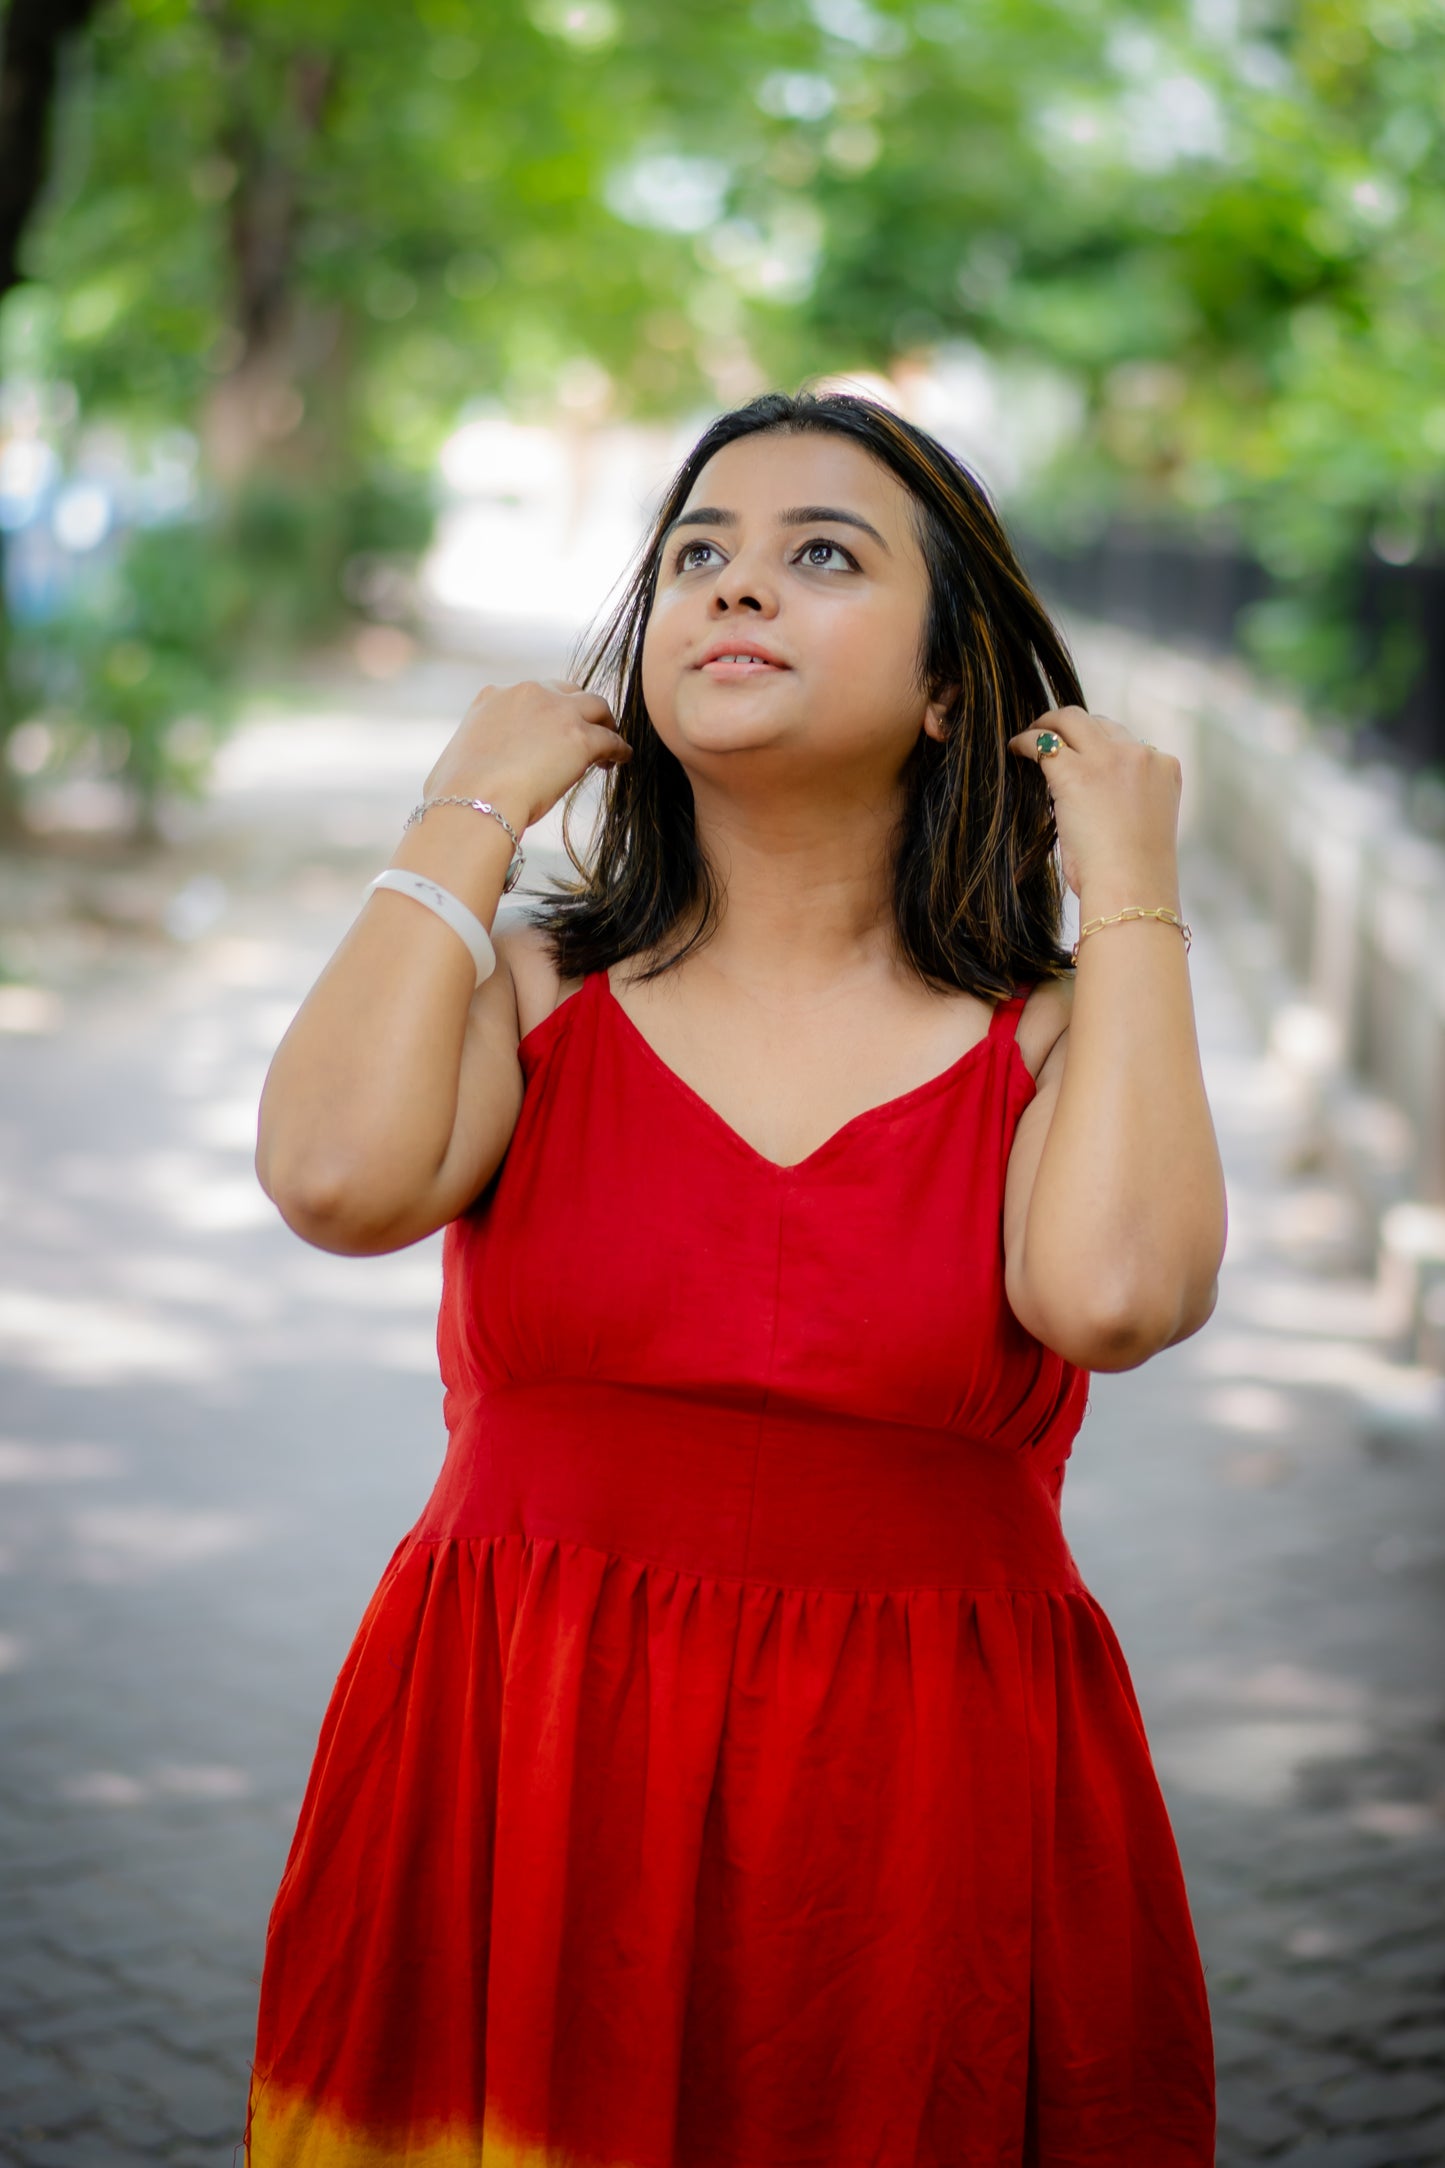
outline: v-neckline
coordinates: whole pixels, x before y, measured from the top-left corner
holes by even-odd
[[[600,982],[599,991],[604,1004],[620,1020],[625,1033],[649,1064],[732,1145],[774,1176],[794,1175],[806,1170],[863,1125],[896,1113],[942,1090],[997,1042],[1009,1048],[1031,1086],[1036,1082],[1021,1056],[1015,1031],[998,1030],[999,1004],[983,1036],[947,1067],[918,1084],[849,1118],[797,1162],[779,1163],[757,1149],[660,1055],[615,995],[607,969],[588,975]]]

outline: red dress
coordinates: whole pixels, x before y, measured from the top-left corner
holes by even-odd
[[[1089,1381],[1022,1329],[1004,1300],[1001,1207],[1010,1140],[1035,1087],[1013,1037],[1023,992],[998,1008],[988,1037],[937,1077],[855,1118],[794,1167],[762,1158],[662,1062],[597,973],[522,1040],[525,1103],[499,1177],[445,1233],[439,1343],[450,1449],[431,1499],[389,1563],[338,1679],[269,1929],[248,2129],[251,2168],[1212,2168],[1214,2112],[1210,2017],[1180,1867],[1125,1661],[1063,1538],[1057,1501]]]

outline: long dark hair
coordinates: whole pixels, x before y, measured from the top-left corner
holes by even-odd
[[[918,672],[931,699],[953,687],[942,743],[922,731],[903,768],[905,796],[894,861],[893,898],[899,952],[925,982],[990,998],[1006,997],[1020,981],[1062,974],[1070,961],[1059,940],[1062,895],[1050,794],[1036,764],[1007,751],[1007,741],[1046,708],[1084,702],[1070,654],[1035,594],[982,485],[943,445],[890,410],[859,395],[765,393],[714,421],[691,450],[667,490],[620,601],[571,666],[574,680],[603,691],[634,757],[605,771],[600,819],[585,861],[563,827],[577,879],[537,904],[537,913],[561,977],[574,977],[655,950],[647,979],[670,969],[715,929],[723,898],[697,839],[691,786],[681,764],[653,729],[642,698],[641,652],[666,534],[708,461],[728,444],[758,432],[829,432],[852,440],[895,474],[914,500],[932,595]]]

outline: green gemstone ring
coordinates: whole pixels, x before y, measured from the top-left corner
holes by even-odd
[[[1044,730],[1039,732],[1036,738],[1036,752],[1041,759],[1056,753],[1063,747],[1065,742],[1060,734],[1050,730]]]

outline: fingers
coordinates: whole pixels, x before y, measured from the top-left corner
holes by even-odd
[[[588,745],[592,748],[589,765],[598,762],[616,763],[631,758],[633,749],[620,735],[610,703],[598,693],[572,680],[535,680],[536,689],[562,698],[573,710],[585,729]]]
[[[597,741],[592,760],[609,764],[617,764],[632,759],[634,749],[620,733],[609,704],[594,693],[582,693],[578,699],[578,710],[585,727],[589,744]]]
[[[1008,750],[1047,766],[1057,761],[1066,761],[1069,754],[1080,754],[1101,747],[1136,746],[1149,751],[1158,750],[1107,716],[1096,715],[1078,706],[1066,706],[1043,713],[1025,730],[1008,739]]]
[[[615,731],[606,731],[603,735],[603,742],[593,756],[593,761],[608,764],[620,764],[632,759],[635,749]]]
[[[563,696],[575,707],[582,720],[591,724],[603,724],[610,728],[615,727],[612,710],[607,700],[593,690],[567,680],[538,680],[542,689]]]
[[[1008,740],[1008,750],[1046,766],[1078,751],[1081,745],[1077,724],[1071,719],[1084,711],[1057,710],[1042,716],[1025,731]]]
[[[630,758],[633,748],[621,735],[609,704],[598,696],[586,693],[579,702],[578,709],[589,742],[596,740],[599,746],[595,758],[610,760]]]

